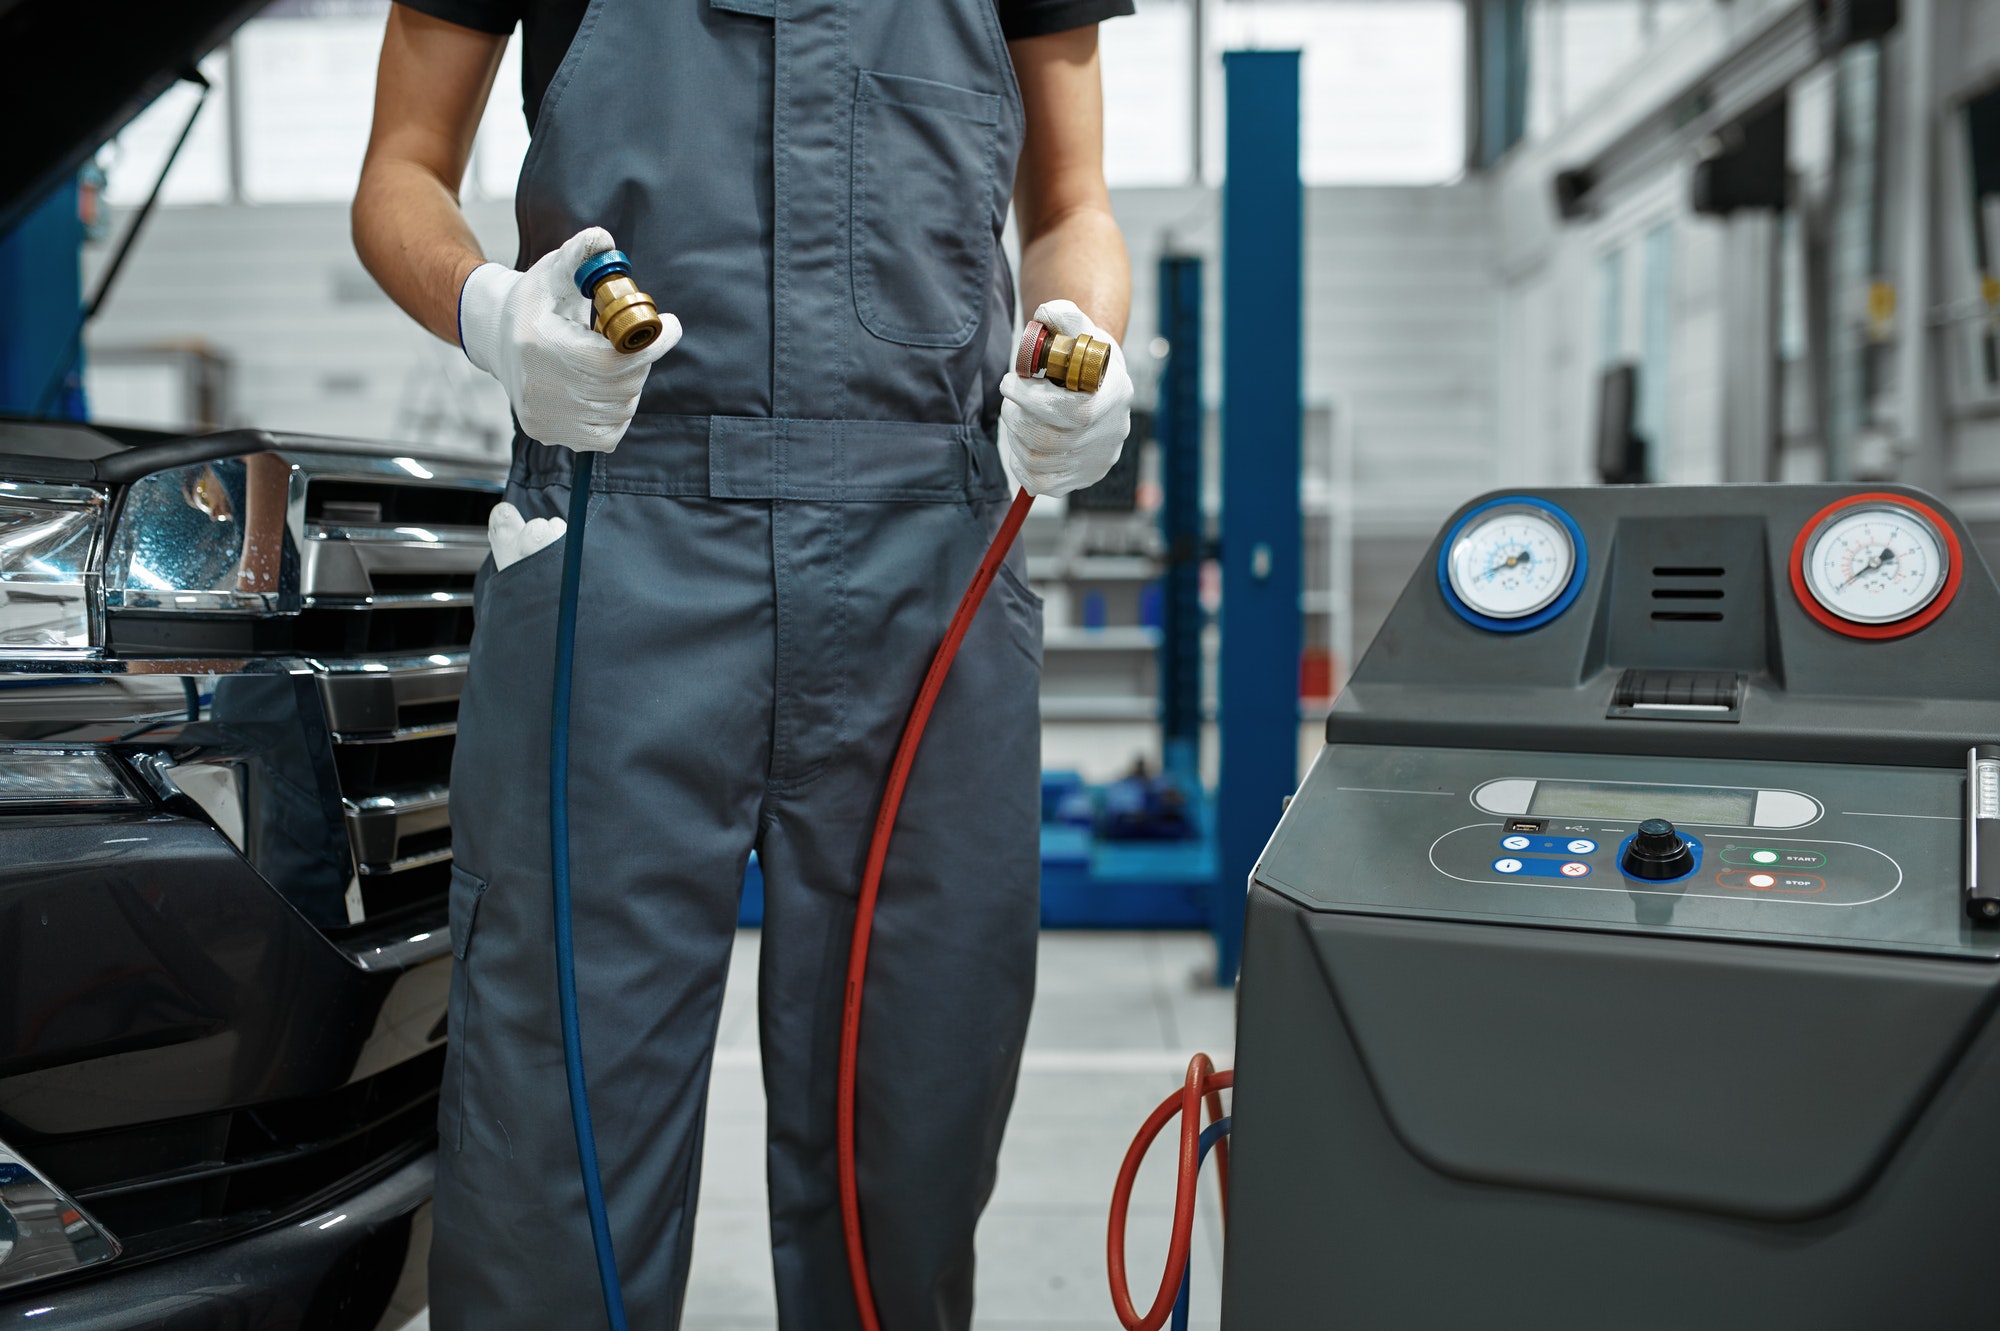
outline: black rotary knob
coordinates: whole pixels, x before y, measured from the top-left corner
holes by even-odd
[[[1693,849],[1668,820],[1649,819],[1642,822],[1621,859],[1621,870],[1629,877],[1656,881],[1678,878],[1689,872],[1695,863]]]

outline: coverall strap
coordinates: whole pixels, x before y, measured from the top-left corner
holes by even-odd
[[[603,492],[755,500],[958,503],[1007,497],[1008,489],[995,444],[976,426],[900,421],[855,421],[640,413],[618,450],[599,459],[593,487]],[[573,453],[524,439],[517,441],[513,483],[526,488],[568,487]]]

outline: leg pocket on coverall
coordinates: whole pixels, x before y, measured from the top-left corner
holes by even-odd
[[[440,1105],[440,1143],[455,1151],[462,1148],[464,1119],[465,1063],[470,1052],[472,1002],[470,958],[479,907],[487,890],[487,883],[454,864],[449,883],[448,913],[454,961],[448,1003],[446,1067]]]
[[[1033,592],[1012,566],[1011,558],[1002,563],[995,580],[995,590],[1008,624],[1011,639],[1030,660],[1038,673],[1043,666],[1044,604],[1042,598]]]

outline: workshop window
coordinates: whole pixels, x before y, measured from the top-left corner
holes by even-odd
[[[2000,89],[1995,89],[1969,101],[1962,112],[1969,181],[1971,255],[1977,275],[1977,299],[1972,320],[1978,331],[1977,366],[1981,386],[1988,389],[2000,386]]]
[[[1626,357],[1624,330],[1624,275],[1625,255],[1623,250],[1613,250],[1600,260],[1600,369],[1623,361]]]
[[[325,14],[282,3],[238,30],[226,47],[202,61],[201,72],[213,85],[191,134],[167,178],[160,197],[164,204],[326,202],[352,198],[372,118],[374,82],[387,6],[358,3]],[[200,93],[192,83],[172,85],[100,152],[98,161],[106,173],[106,199],[116,205],[142,203]]]
[[[1670,353],[1674,324],[1673,297],[1673,229],[1671,223],[1662,223],[1647,231],[1642,244],[1642,292],[1640,342],[1641,370],[1635,416],[1638,430],[1649,442],[1649,478],[1653,482],[1674,477],[1669,465],[1671,441],[1669,415]]]
[[[97,162],[105,174],[104,199],[115,206],[135,206],[144,202],[190,114],[201,99],[200,89],[192,83],[178,82],[163,93],[98,153]],[[198,67],[212,88],[160,194],[162,204],[205,204],[225,202],[231,197],[228,97],[231,63],[226,50],[209,55]]]
[[[1462,172],[1465,152],[1466,23],[1462,0],[1204,0],[1198,26],[1196,0],[1138,0],[1137,12],[1100,29],[1106,106],[1105,173],[1113,186],[1161,186],[1222,179],[1224,120],[1221,54],[1232,49],[1299,49],[1302,58],[1301,171],[1307,184],[1424,184],[1451,181]],[[215,87],[162,192],[163,203],[343,201],[351,197],[366,146],[385,6],[363,0],[327,7],[282,0],[201,66]],[[520,57],[518,35],[506,48],[463,186],[466,198],[511,199],[529,139],[517,96]],[[141,202],[198,94],[192,85],[180,83],[156,100],[101,153],[111,203]]]
[[[252,202],[345,201],[353,196],[368,136],[384,19],[379,13],[356,16],[269,18],[246,24],[235,40],[241,99],[242,195]]]
[[[1230,0],[1210,6],[1217,23],[1212,49],[1301,49],[1301,171],[1306,184],[1435,184],[1459,177],[1465,161],[1466,15],[1460,0],[1402,0],[1392,4],[1363,0]],[[1205,172],[1212,181],[1222,176],[1221,61],[1217,53],[1207,64]]]
[[[1529,73],[1528,132],[1531,137],[1544,136],[1618,81],[1653,44],[1707,6],[1713,0],[1528,0],[1526,20]]]
[[[1135,14],[1100,26],[1100,54],[1103,76],[1105,112],[1104,148],[1106,177],[1111,186],[1181,185],[1194,176],[1194,12],[1190,0],[1138,0]]]

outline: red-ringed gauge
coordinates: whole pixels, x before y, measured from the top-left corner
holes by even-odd
[[[1805,523],[1794,542],[1790,580],[1802,606],[1819,624],[1850,637],[1882,640],[1912,633],[1933,621],[1951,601],[1961,577],[1960,547],[1948,521],[1928,505],[1906,496],[1885,492],[1854,495],[1826,506]]]

